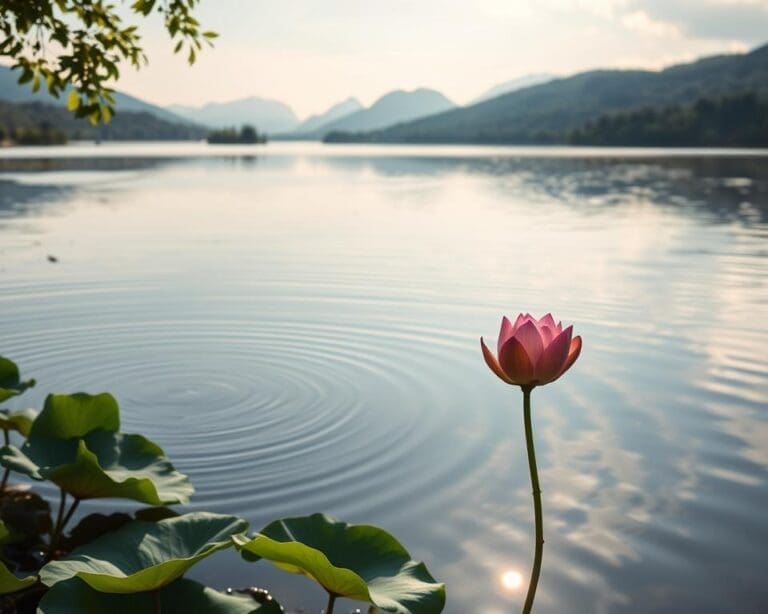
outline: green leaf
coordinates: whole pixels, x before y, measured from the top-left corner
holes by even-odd
[[[39,614],[75,614],[103,612],[114,614],[130,614],[159,611],[152,593],[113,594],[96,591],[80,580],[73,579],[57,584],[45,594],[39,605]],[[281,614],[282,610],[275,600],[271,600],[263,604],[258,603],[248,596],[224,594],[188,579],[179,579],[158,591],[159,609],[163,614],[187,614],[194,613],[217,614]]]
[[[82,439],[62,440],[30,437],[21,449],[9,446],[0,449],[0,463],[12,470],[38,480],[50,480],[77,499],[108,498],[127,498],[151,505],[167,505],[187,502],[194,490],[186,477],[177,472],[158,446],[140,435],[113,433],[98,430]]]
[[[46,437],[60,439],[68,439],[82,437],[96,430],[116,432],[120,429],[119,408],[117,402],[112,395],[105,393],[94,395],[83,393],[77,393],[71,395],[53,394],[47,396],[44,407],[37,419],[30,434],[30,438],[39,438]]]
[[[197,512],[155,522],[133,521],[113,532],[105,534],[92,542],[75,550],[65,559],[49,562],[40,572],[42,582],[49,587],[77,576],[97,591],[112,593],[128,593],[156,590],[173,582],[200,560],[232,545],[231,537],[246,530],[249,523],[236,517],[204,512]]]
[[[19,578],[12,573],[1,561],[0,564],[0,594],[5,594],[15,592],[29,587],[35,584],[37,580],[35,577],[31,576],[23,578]]]
[[[67,109],[70,111],[75,111],[79,107],[80,103],[80,98],[78,93],[76,90],[72,90],[69,94],[67,100]]]
[[[65,550],[70,551],[87,544],[108,533],[113,532],[132,521],[132,517],[125,513],[113,513],[109,515],[105,515],[97,513],[93,513],[86,516],[70,531],[63,544]]]
[[[0,429],[11,431],[16,431],[25,437],[29,435],[33,423],[37,416],[37,411],[33,409],[27,409],[18,411],[4,410],[0,410]]]
[[[383,610],[406,614],[429,614],[441,612],[445,603],[445,588],[430,575],[423,563],[413,561],[403,546],[387,532],[374,526],[348,524],[321,514],[280,520],[270,524],[250,540],[243,535],[236,535],[232,538],[247,560],[267,559],[283,570],[305,575],[319,583],[327,591],[336,595],[370,603]]]
[[[32,425],[28,438],[21,449],[8,445],[0,449],[0,465],[38,480],[51,480],[66,492],[79,499],[106,497],[128,498],[152,505],[166,505],[187,502],[194,490],[185,475],[176,471],[159,446],[140,435],[119,433],[119,408],[114,398],[106,393],[94,396],[82,393],[71,395],[49,395],[41,412]]]
[[[21,381],[18,367],[14,362],[7,358],[0,356],[0,402],[3,402],[12,397],[19,395],[27,389],[35,385],[35,380],[31,379],[26,381]]]

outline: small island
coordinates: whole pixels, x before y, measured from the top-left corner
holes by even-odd
[[[243,125],[239,131],[234,128],[228,128],[214,131],[209,133],[206,141],[210,144],[265,144],[267,139],[265,134],[261,134],[251,125]]]

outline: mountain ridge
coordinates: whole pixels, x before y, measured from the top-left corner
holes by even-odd
[[[299,135],[309,138],[322,138],[326,135],[336,130],[354,130],[367,129],[371,130],[430,115],[437,112],[456,107],[456,104],[439,91],[427,88],[419,88],[412,90],[405,90],[399,89],[388,92],[376,100],[372,105],[325,124],[312,131]]]
[[[359,133],[339,132],[330,134],[325,138],[330,142],[436,143],[565,143],[565,135],[602,115],[635,110],[640,108],[676,104],[693,104],[698,98],[714,98],[749,91],[768,96],[768,44],[744,54],[723,54],[702,58],[694,62],[674,65],[660,71],[598,69],[580,73],[516,91],[472,105],[447,111],[380,130]]]
[[[20,74],[8,66],[0,65],[0,99],[10,103],[22,104],[36,102],[61,107],[66,107],[67,96],[72,87],[65,88],[58,98],[52,97],[44,87],[36,92],[32,92],[28,84],[18,84],[18,78]],[[127,111],[139,113],[143,112],[150,113],[159,119],[176,124],[191,123],[187,120],[167,109],[144,100],[116,90],[114,94],[116,102],[116,112]]]
[[[249,96],[244,98],[223,102],[212,102],[197,106],[177,105],[169,105],[168,109],[188,120],[213,128],[222,128],[235,127],[247,124],[253,125],[261,132],[273,133],[292,130],[299,125],[299,121],[291,107],[278,100],[256,96]]]

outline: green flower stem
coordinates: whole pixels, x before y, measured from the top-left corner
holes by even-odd
[[[337,596],[336,594],[329,592],[329,598],[325,613],[326,614],[333,614],[334,607]]]
[[[75,498],[69,510],[65,516],[62,522],[60,529],[60,534],[63,533],[64,529],[72,517],[78,506],[80,502],[80,499]]]
[[[50,561],[57,547],[65,527],[72,517],[81,500],[76,497],[65,515],[66,503],[66,492],[60,489],[60,501],[55,525],[51,537],[48,555],[48,560]]]
[[[522,614],[529,614],[532,610],[541,568],[544,541],[543,534],[543,524],[541,496],[535,453],[531,415],[531,409],[530,398],[533,387],[522,387],[524,398],[524,415],[526,442],[529,468],[534,505],[535,525],[535,556],[527,594]]]
[[[47,559],[49,562],[52,558],[59,540],[60,528],[63,519],[66,502],[66,494],[64,490],[60,489],[60,498],[58,510],[53,530],[51,534]]]

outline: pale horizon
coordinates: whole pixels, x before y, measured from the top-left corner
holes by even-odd
[[[597,68],[630,68],[653,69],[718,53],[743,52],[760,45],[768,36],[768,3],[757,0],[670,0],[549,0],[537,4],[486,0],[467,6],[463,3],[428,0],[415,4],[403,0],[365,5],[365,10],[350,0],[340,0],[319,6],[296,0],[275,4],[237,0],[203,1],[196,12],[204,28],[220,33],[215,48],[201,51],[196,64],[189,68],[183,55],[174,55],[158,18],[145,20],[145,47],[151,63],[139,71],[124,66],[117,88],[122,91],[159,105],[179,104],[193,106],[257,96],[286,102],[302,120],[352,96],[367,106],[390,90],[424,87],[440,91],[458,104],[465,104],[497,84],[531,74],[548,73],[560,76]]]

